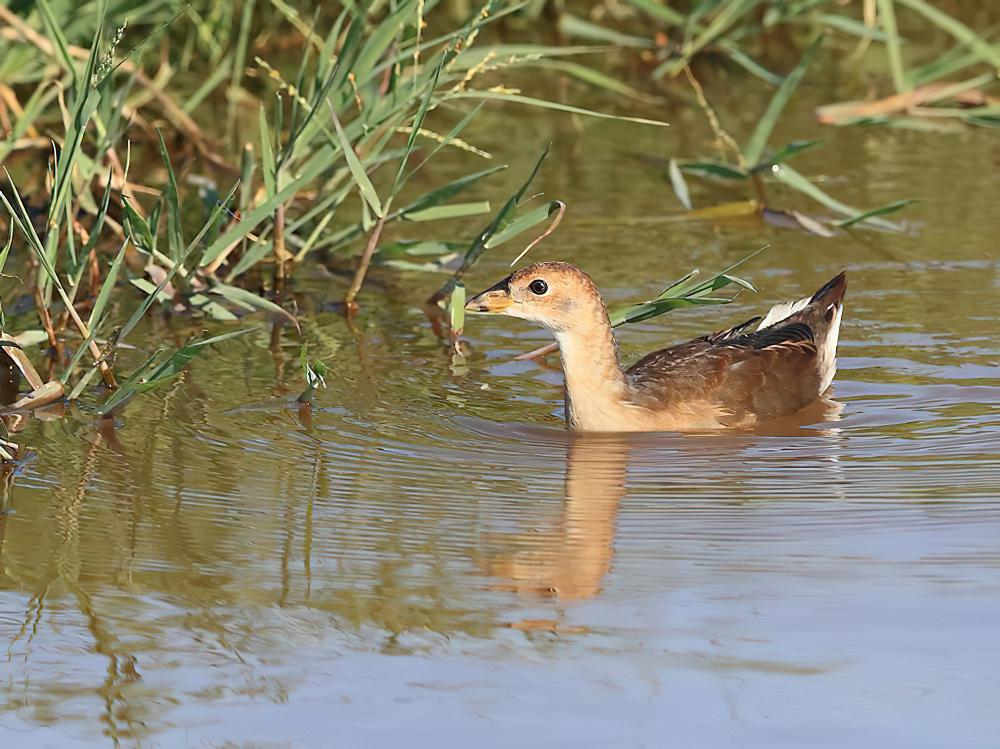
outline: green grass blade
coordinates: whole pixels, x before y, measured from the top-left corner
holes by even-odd
[[[433,207],[417,211],[403,213],[402,218],[409,221],[422,222],[451,219],[479,215],[490,212],[490,203],[486,201],[471,202],[450,204]]]
[[[298,323],[294,316],[282,307],[275,303],[243,288],[220,283],[211,287],[211,292],[220,296],[238,305],[271,312],[279,315],[289,320],[298,328]]]
[[[750,174],[738,167],[716,162],[696,161],[681,161],[678,165],[683,172],[700,176],[740,181],[748,179]]]
[[[148,359],[97,409],[98,415],[106,415],[119,408],[137,394],[145,392],[165,383],[180,373],[195,356],[199,354],[207,347],[235,337],[246,335],[258,331],[259,327],[235,331],[206,339],[189,343],[179,348],[153,369],[152,365],[159,352]]]
[[[869,27],[861,21],[847,16],[829,13],[821,13],[814,18],[815,22],[825,28],[831,28],[865,39],[882,42],[887,42],[890,38],[888,34],[876,28]],[[902,44],[903,39],[896,34],[897,43]]]
[[[664,75],[674,77],[684,69],[693,57],[727,31],[741,18],[746,15],[758,5],[760,0],[733,0],[721,5],[721,9],[708,24],[690,43],[684,45],[683,51],[679,58],[667,61],[654,70],[653,77],[658,78]]]
[[[127,236],[135,247],[144,252],[152,254],[156,248],[156,242],[147,222],[135,210],[126,196],[122,195],[123,214],[123,227]]]
[[[446,100],[463,99],[477,99],[515,103],[586,116],[663,127],[669,127],[668,123],[661,121],[638,117],[611,114],[546,100],[516,94],[504,93],[497,91],[474,90],[446,94]]]
[[[442,149],[451,143],[466,127],[485,105],[486,102],[480,102],[461,119],[447,134],[444,139],[437,143],[426,157],[404,177],[403,182],[404,184],[425,165]]]
[[[128,242],[122,244],[109,269],[96,298],[90,315],[87,324],[89,335],[76,350],[70,362],[60,378],[64,384],[68,384],[70,377],[87,351],[90,344],[95,338],[98,330],[102,324],[106,310],[117,281],[126,253]]]
[[[918,13],[933,24],[967,46],[984,61],[996,68],[1000,68],[1000,47],[992,44],[953,17],[935,7],[924,0],[896,0],[901,4]]]
[[[448,316],[451,335],[454,337],[460,336],[464,328],[465,315],[466,291],[465,286],[460,282],[456,282],[448,298],[446,305],[446,312]]]
[[[532,63],[532,68],[557,70],[573,77],[591,86],[647,103],[652,103],[660,100],[656,97],[645,94],[632,87],[627,85],[614,76],[608,75],[593,68],[575,62],[560,60],[537,60]]]
[[[234,91],[240,87],[243,77],[251,27],[255,8],[256,0],[244,0],[237,39],[232,64],[229,88]]]
[[[154,388],[172,378],[181,372],[191,360],[195,356],[202,352],[206,347],[220,343],[224,341],[249,334],[260,330],[259,326],[253,328],[238,330],[186,344],[178,349],[165,361],[156,368],[144,382],[137,382],[134,386],[137,392],[145,392]]]
[[[683,14],[653,0],[626,0],[627,4],[631,5],[638,8],[652,17],[653,19],[669,25],[677,26],[681,26],[685,24],[686,20]]]
[[[891,73],[897,93],[904,93],[912,89],[905,73],[902,60],[901,43],[896,22],[894,0],[877,0],[877,8],[882,28],[886,36],[886,49]]]
[[[349,169],[354,180],[357,185],[362,196],[374,214],[380,218],[384,217],[384,209],[370,180],[348,139],[335,113],[331,110],[331,114],[342,149]]]
[[[895,213],[910,204],[916,202],[914,199],[904,199],[895,201],[879,207],[860,213],[853,217],[837,222],[837,225],[843,228],[847,228],[856,224],[867,221],[875,217]]]
[[[179,262],[183,251],[183,234],[179,193],[174,172],[169,154],[161,131],[157,130],[161,156],[167,172],[167,184],[165,194],[167,213],[167,231],[168,247],[171,259],[175,263]]]
[[[181,262],[173,264],[153,291],[149,292],[144,300],[136,309],[119,331],[118,340],[123,341],[128,334],[136,327],[175,275],[179,272],[198,246],[202,239],[211,229],[232,200],[238,187],[238,182],[231,189],[224,201],[220,201],[215,205],[206,222],[187,248]]]
[[[79,90],[79,80],[76,65],[69,52],[69,44],[62,30],[63,24],[57,20],[47,0],[35,0],[48,36],[53,40],[60,59],[64,68],[71,74],[74,90]],[[89,79],[85,82],[89,86]]]
[[[836,200],[789,166],[782,165],[772,173],[775,178],[834,211],[850,218],[856,217],[865,212]],[[865,224],[889,231],[901,231],[902,227],[897,224],[876,217],[862,220]]]
[[[427,193],[400,210],[398,214],[414,213],[443,203],[480,180],[508,168],[506,165],[498,165],[466,175],[465,175]]]
[[[784,162],[804,151],[812,148],[818,145],[821,141],[817,138],[812,140],[800,140],[794,141],[782,147],[771,156],[756,164],[752,167],[751,172],[754,173],[770,169],[774,165]]]
[[[567,13],[561,13],[558,22],[559,31],[567,36],[602,42],[619,47],[650,49],[655,47],[654,39],[621,33],[607,25],[590,22]]]
[[[277,206],[292,198],[306,184],[317,176],[317,172],[323,169],[321,165],[305,172],[268,199],[241,217],[240,221],[219,235],[205,250],[199,263],[203,267],[210,264],[229,247],[243,238],[259,224],[274,213]]]
[[[482,253],[486,251],[487,244],[495,234],[508,224],[514,215],[519,204],[537,175],[552,146],[548,144],[543,150],[527,178],[516,192],[510,197],[496,214],[490,224],[476,236],[466,252],[460,267],[436,294],[431,299],[443,298],[467,270],[475,265]]]
[[[266,192],[268,198],[273,197],[277,191],[276,182],[276,165],[270,129],[265,108],[262,104],[259,110],[259,126],[261,146],[262,173]]]
[[[380,22],[372,33],[368,37],[367,41],[361,50],[353,67],[353,71],[360,85],[364,85],[378,60],[392,44],[393,40],[409,20],[417,23],[416,0],[406,0],[398,6],[396,10]]]
[[[13,220],[9,222],[9,234],[8,239],[2,251],[0,251],[0,275],[2,273],[12,247],[14,234],[15,223]]]
[[[757,164],[760,160],[772,132],[796,88],[802,79],[814,57],[822,39],[822,35],[815,38],[806,50],[797,64],[784,80],[772,98],[764,114],[759,121],[750,139],[744,148],[744,156],[748,164]]]
[[[439,63],[427,85],[427,91],[421,101],[417,111],[413,118],[404,152],[400,160],[390,193],[391,198],[396,197],[404,182],[403,176],[410,156],[414,148],[418,132],[422,126],[429,108],[432,97],[437,87],[440,76],[446,57],[442,55]]]
[[[524,214],[505,222],[485,243],[485,249],[491,249],[497,247],[539,224],[545,221],[558,210],[561,204],[557,201],[550,201]]]
[[[771,85],[778,86],[784,81],[783,77],[774,73],[766,68],[745,52],[737,43],[727,39],[723,39],[718,42],[721,50],[735,63],[743,68],[748,72],[763,80]]]

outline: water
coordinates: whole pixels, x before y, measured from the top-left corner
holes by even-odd
[[[1000,449],[996,139],[989,130],[947,135],[866,129],[820,130],[810,119],[810,107],[839,93],[808,91],[775,140],[822,134],[828,141],[797,166],[852,203],[870,206],[909,196],[910,235],[858,233],[827,240],[754,224],[726,226],[672,221],[678,209],[666,180],[619,152],[624,147],[660,156],[711,154],[710,136],[698,112],[672,106],[649,112],[674,123],[667,131],[514,110],[494,111],[468,138],[515,166],[483,194],[502,201],[546,141],[556,143],[538,186],[571,206],[565,222],[533,257],[570,260],[589,270],[612,302],[643,298],[691,268],[720,269],[764,244],[772,245],[744,271],[761,289],[728,307],[684,311],[631,327],[621,334],[625,358],[737,322],[772,303],[808,294],[845,266],[851,272],[834,400],[796,423],[752,433],[573,438],[562,430],[559,370],[510,358],[545,342],[545,333],[509,319],[470,319],[466,330],[474,351],[462,362],[440,346],[418,306],[440,279],[413,273],[375,273],[354,334],[329,304],[343,297],[344,280],[315,270],[299,278],[307,335],[332,370],[310,416],[289,405],[300,386],[294,341],[271,355],[267,330],[227,343],[163,389],[130,404],[114,434],[99,435],[86,414],[29,424],[22,435],[33,455],[11,478],[0,528],[0,736],[3,746],[387,746],[402,743],[447,746],[995,746],[1000,723],[996,623],[1000,617]],[[506,247],[477,267],[469,286],[486,287],[506,274]],[[741,198],[740,193],[691,181],[696,206]],[[429,184],[471,168],[458,157],[426,177]],[[732,122],[749,121],[744,106],[720,107]],[[795,198],[775,189],[779,208]]]

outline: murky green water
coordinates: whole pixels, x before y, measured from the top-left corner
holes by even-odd
[[[482,194],[502,200],[546,141],[555,145],[538,185],[570,206],[566,220],[533,256],[569,260],[589,270],[612,301],[642,298],[693,267],[719,270],[766,242],[772,246],[744,271],[762,290],[728,307],[678,312],[623,331],[626,357],[745,319],[770,303],[807,294],[845,266],[851,273],[834,407],[815,423],[768,433],[573,439],[562,430],[559,370],[510,358],[545,341],[545,333],[508,319],[472,319],[466,329],[475,353],[456,362],[434,337],[418,305],[440,280],[426,275],[378,272],[365,296],[357,339],[329,304],[343,298],[344,279],[317,272],[300,277],[306,333],[332,368],[308,423],[288,404],[301,387],[293,341],[272,356],[266,331],[221,346],[168,388],[131,403],[111,441],[83,414],[29,426],[22,436],[34,454],[12,477],[0,528],[0,742],[4,746],[144,745],[443,746],[995,746],[1000,729],[997,626],[1000,615],[1000,421],[997,139],[992,130],[943,135],[867,129],[819,130],[808,109],[836,94],[812,91],[776,139],[823,134],[827,143],[797,164],[849,202],[870,206],[909,196],[911,235],[860,233],[824,239],[753,224],[729,227],[671,221],[680,210],[664,178],[620,154],[623,148],[661,156],[710,154],[709,135],[699,112],[672,105],[653,111],[674,124],[668,131],[513,110],[492,113],[469,138],[515,166]],[[505,274],[506,247],[477,267],[469,286],[489,285]],[[692,182],[697,206],[743,195]],[[739,100],[719,104],[733,118],[756,93],[748,83]]]

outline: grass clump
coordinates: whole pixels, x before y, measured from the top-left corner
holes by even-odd
[[[231,323],[252,312],[262,312],[279,325],[299,326],[288,285],[298,266],[316,256],[357,255],[356,271],[344,297],[345,310],[354,312],[370,264],[379,251],[383,228],[392,223],[442,221],[491,211],[486,201],[460,202],[460,194],[503,167],[480,168],[405,202],[401,197],[415,175],[446,147],[478,152],[460,136],[486,102],[499,100],[584,114],[606,115],[478,83],[485,74],[532,63],[557,50],[536,46],[480,52],[473,46],[483,29],[511,11],[507,4],[490,0],[445,34],[427,35],[425,16],[436,3],[407,0],[329,9],[318,4],[250,1],[227,8],[205,2],[167,8],[140,18],[110,17],[105,2],[89,4],[90,16],[64,1],[40,0],[35,9],[0,8],[7,45],[0,54],[0,69],[23,71],[0,91],[8,133],[0,142],[0,157],[19,178],[5,174],[1,201],[12,231],[3,258],[26,247],[24,285],[31,288],[49,378],[70,401],[84,399],[98,414],[111,414],[136,394],[165,383],[208,346],[248,331],[195,338],[177,348],[162,348],[125,375],[118,375],[118,356],[129,335],[152,310]],[[297,39],[303,52],[294,67],[269,62],[265,57],[283,34]],[[509,238],[537,223],[536,213],[512,225],[517,200],[498,217],[495,229]],[[462,113],[442,134],[429,126],[445,105]],[[240,145],[241,111],[256,109],[254,139]],[[45,180],[23,167],[31,152],[49,154]],[[205,126],[201,115],[221,102],[226,112],[225,128]],[[129,288],[141,291],[139,304],[124,318],[119,301]],[[159,47],[160,71],[146,73],[154,45]],[[192,75],[205,78],[192,90],[181,83]],[[311,397],[317,369],[305,367]],[[33,184],[36,200],[28,201],[23,184]],[[152,121],[166,119],[169,132],[151,126]]]

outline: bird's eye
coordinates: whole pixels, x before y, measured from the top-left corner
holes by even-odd
[[[548,287],[545,281],[540,279],[536,279],[529,284],[530,291],[536,295],[542,296],[548,291]]]

